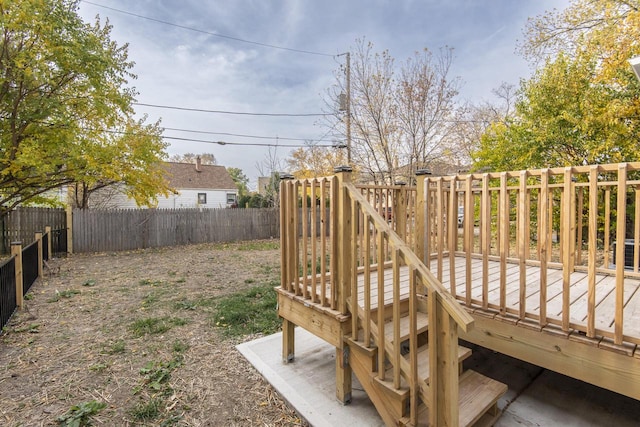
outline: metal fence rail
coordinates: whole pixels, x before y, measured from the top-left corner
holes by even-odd
[[[14,312],[17,307],[16,300],[15,271],[15,258],[12,257],[0,265],[0,328],[4,327]]]
[[[63,229],[52,230],[50,235],[52,250],[51,256],[59,256],[67,254],[67,232],[66,228],[61,228]]]
[[[25,247],[22,251],[22,266],[23,288],[23,295],[26,295],[35,281],[38,277],[39,270],[38,268],[39,264],[38,251],[38,242],[36,241]]]

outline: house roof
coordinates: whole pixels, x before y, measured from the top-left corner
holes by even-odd
[[[234,190],[237,188],[234,182],[224,166],[187,163],[166,162],[165,165],[170,186],[176,189],[186,188],[193,189]]]

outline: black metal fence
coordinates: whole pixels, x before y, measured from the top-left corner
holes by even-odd
[[[42,255],[43,261],[47,261],[50,259],[49,252],[49,242],[51,239],[51,234],[53,233],[47,233],[43,235]]]
[[[14,312],[17,306],[16,299],[15,268],[15,257],[12,257],[1,265],[0,266],[0,328],[4,327]]]
[[[22,267],[23,289],[23,296],[27,294],[33,284],[38,277],[39,271],[38,242],[36,241],[25,247],[22,251]]]
[[[67,232],[66,228],[62,228],[64,229],[60,229],[52,230],[50,237],[52,244],[52,252],[53,252],[52,256],[59,256],[66,255],[68,246],[67,245]]]
[[[42,235],[41,246],[42,244],[42,259],[40,259],[39,240],[36,240],[22,249],[17,256],[13,255],[0,266],[0,328],[4,328],[17,308],[21,303],[23,297],[28,293],[40,274],[42,261],[49,259],[51,254],[66,253],[66,230],[57,230]],[[21,261],[22,271],[21,277],[22,281],[22,295],[18,295],[19,283],[20,276],[16,277],[16,259],[19,257]],[[52,251],[49,251],[49,246],[50,242],[52,247]]]

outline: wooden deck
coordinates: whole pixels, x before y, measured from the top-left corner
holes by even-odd
[[[461,406],[451,405],[459,396],[463,374],[458,371],[458,338],[640,400],[640,281],[640,162],[463,175],[417,177],[415,189],[404,186],[355,186],[351,180],[351,168],[338,168],[334,177],[281,181],[281,221],[282,285],[279,289],[279,313],[283,320],[283,362],[294,360],[294,326],[303,327],[336,347],[336,397],[345,404],[350,398],[352,372],[368,386],[367,391],[387,425],[420,425],[418,412],[428,407],[431,425],[458,425]],[[435,374],[429,383],[419,377],[418,366],[426,355]],[[471,416],[491,415],[483,408]],[[409,359],[402,357],[408,349]]]
[[[494,314],[500,310],[500,261],[489,261],[487,296],[487,305],[483,304],[482,259],[472,259],[471,307],[475,310],[486,308],[488,314]],[[614,334],[616,275],[598,274],[596,280],[595,320],[597,331],[606,334]],[[571,274],[570,297],[570,317],[572,330],[585,332],[587,327],[588,285],[586,272],[575,272]],[[624,323],[625,336],[632,343],[640,339],[640,280],[633,278],[624,278]],[[546,305],[547,319],[550,324],[561,325],[563,302],[563,273],[561,269],[549,268],[547,272]],[[527,266],[526,279],[526,319],[537,323],[540,313],[540,268],[535,266]],[[509,264],[506,270],[506,291],[507,313],[515,316],[519,313],[520,287],[519,265]],[[461,301],[466,301],[465,262],[464,257],[457,257],[455,274],[456,280],[455,296]],[[386,269],[384,274],[385,304],[391,304],[393,300],[392,282],[393,276],[391,269]],[[400,267],[401,299],[407,299],[409,294],[408,277],[408,267]],[[374,273],[371,277],[371,308],[376,309],[378,302],[378,275]],[[447,289],[451,289],[449,259],[445,257],[443,261],[442,282]],[[364,303],[364,274],[359,274],[358,279],[358,302],[361,307]],[[437,275],[437,263],[433,260],[431,269]]]

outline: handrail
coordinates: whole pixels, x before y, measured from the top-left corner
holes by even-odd
[[[351,255],[346,262],[351,264],[350,290],[348,304],[352,316],[351,338],[367,347],[373,346],[378,349],[376,377],[379,381],[388,381],[390,387],[400,391],[404,379],[409,389],[409,418],[414,425],[418,424],[418,401],[424,402],[429,409],[429,425],[457,425],[459,406],[449,404],[458,400],[458,327],[468,333],[475,323],[472,317],[425,266],[422,261],[361,192],[347,179],[341,178],[341,191],[345,194],[344,203],[350,207],[344,211],[350,217],[342,222],[350,226],[351,234],[346,236],[350,241]],[[428,315],[429,380],[418,376],[418,307]],[[402,349],[401,323],[408,318],[408,360],[403,356]],[[408,298],[401,295],[401,281],[405,283],[407,279],[401,279],[401,264],[408,272]],[[360,284],[360,272],[353,262],[353,258],[366,260]],[[386,379],[387,360],[391,367],[393,378]],[[388,282],[392,286],[391,298],[385,297]],[[390,332],[385,330],[388,318],[392,319]],[[370,262],[376,262],[375,275],[371,267]],[[372,298],[373,292],[377,292],[377,298]],[[385,265],[390,260],[390,269]],[[358,238],[357,233],[365,234]],[[420,328],[425,327],[421,320]],[[418,285],[422,286],[419,293]]]
[[[458,406],[448,404],[458,399],[458,352],[458,329],[468,332],[473,328],[474,319],[429,270],[403,237],[408,237],[417,245],[421,238],[411,227],[418,227],[416,188],[398,185],[390,196],[386,189],[375,186],[359,187],[351,183],[349,170],[340,170],[334,177],[281,181],[281,210],[282,292],[304,302],[305,306],[315,310],[327,310],[343,319],[350,317],[351,324],[346,333],[366,347],[377,347],[379,354],[376,376],[379,381],[390,381],[392,387],[398,390],[408,385],[410,392],[410,418],[416,423],[419,400],[429,407],[430,425],[456,425],[458,418]],[[418,333],[428,333],[429,381],[418,377]],[[408,328],[409,355],[407,360],[403,355],[401,341],[407,338],[400,329],[401,322]],[[289,357],[293,338],[288,338],[283,348],[283,356]],[[288,337],[293,329],[286,320],[282,335]],[[390,362],[393,378],[386,379],[386,359]],[[419,312],[421,329],[428,314],[428,331],[418,329]],[[385,323],[393,318],[391,331],[385,331]],[[392,209],[393,219],[389,221],[387,206]],[[392,292],[385,296],[385,291],[390,288]],[[351,373],[344,372],[346,379]]]
[[[449,314],[455,319],[457,324],[467,333],[470,329],[474,322],[473,318],[426,267],[418,257],[387,223],[380,217],[378,213],[357,190],[353,184],[349,183],[345,183],[345,188],[349,190],[350,197],[359,202],[360,207],[374,222],[377,228],[387,234],[392,248],[400,251],[401,257],[406,264],[415,268],[418,274],[437,294],[442,301],[444,307]]]

